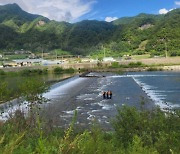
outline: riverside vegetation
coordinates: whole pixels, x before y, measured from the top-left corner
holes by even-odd
[[[14,115],[10,116],[9,120],[0,123],[0,153],[16,153],[20,154],[29,153],[78,153],[91,154],[93,153],[106,154],[112,153],[123,154],[127,153],[131,154],[155,154],[159,153],[164,154],[178,154],[180,150],[180,113],[178,110],[166,112],[166,113],[157,108],[150,111],[145,110],[142,105],[146,102],[141,102],[141,109],[125,106],[121,108],[118,108],[118,114],[111,123],[114,130],[112,131],[104,131],[95,121],[91,128],[84,130],[78,131],[76,121],[77,113],[76,111],[69,128],[64,129],[55,126],[49,121],[42,118],[40,114],[40,104],[47,102],[42,96],[42,92],[47,91],[47,87],[44,82],[37,80],[39,79],[27,80],[19,86],[19,91],[23,91],[21,97],[29,101],[28,115],[18,110]],[[0,89],[0,101],[3,101],[10,96],[6,84],[3,83]]]
[[[78,70],[72,69],[74,68],[64,69],[60,67],[56,67],[51,71],[46,68],[42,69],[24,69],[17,72],[5,72],[5,71],[0,69],[0,75],[3,76],[19,76],[17,75],[24,76],[29,76],[42,75],[50,73],[59,74],[69,74],[74,73]]]
[[[139,68],[140,70],[153,71],[163,71],[163,68],[160,67],[164,66],[162,64],[158,65],[148,65],[144,64],[141,62],[132,62],[128,64],[120,64],[117,62],[112,62],[111,66],[108,67],[111,69],[115,69],[119,70],[117,69],[123,69],[121,70],[123,73],[124,69],[128,68],[126,69],[130,68],[135,69]]]
[[[17,72],[6,72],[0,69],[0,78],[13,77],[18,77],[18,76],[26,78],[30,80],[39,79],[39,77],[49,75],[47,74],[52,74],[59,75],[68,74],[70,75],[76,73],[77,70],[73,69],[74,68],[64,69],[60,67],[55,67],[55,68],[51,70],[51,71],[45,68],[43,69],[24,69]],[[10,86],[7,82],[0,82],[0,104],[5,102],[8,101],[12,100],[12,99],[20,97],[23,93],[23,91],[18,89],[15,90],[12,88]],[[48,81],[50,82],[46,83],[48,85],[55,81]],[[17,82],[16,84],[21,85],[21,83],[22,81]],[[45,82],[46,82],[43,78],[42,80]],[[81,71],[83,71],[82,69]]]

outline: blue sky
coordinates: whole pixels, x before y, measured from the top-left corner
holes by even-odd
[[[179,8],[180,6],[180,0],[0,0],[0,5],[2,5],[12,3],[16,3],[24,10],[30,13],[42,15],[49,18],[53,20],[62,21],[75,22],[88,19],[89,20],[105,20],[109,22],[118,18],[128,16],[134,16],[140,13],[160,14],[164,14],[170,11],[175,8]]]
[[[175,8],[178,8],[180,5],[178,5],[180,2],[172,0],[98,0],[96,4],[94,4],[92,11],[85,15],[80,18],[83,19],[94,19],[103,20],[107,17],[119,17],[117,18],[128,16],[134,16],[140,13],[159,14],[159,12],[161,9],[165,9],[168,11]]]

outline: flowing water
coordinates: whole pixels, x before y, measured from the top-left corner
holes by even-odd
[[[100,76],[97,78],[80,78],[77,76],[57,83],[51,86],[50,90],[46,93],[42,95],[50,101],[43,105],[43,115],[48,119],[55,125],[68,127],[69,124],[73,116],[75,110],[78,111],[77,124],[82,127],[86,127],[96,121],[105,128],[109,128],[111,120],[117,113],[117,107],[121,107],[125,105],[141,108],[142,106],[140,102],[145,102],[144,108],[148,109],[152,109],[156,106],[159,106],[162,110],[166,110],[167,108],[171,108],[171,109],[180,107],[180,72],[132,72],[122,75],[118,75],[110,73],[90,73],[93,75]],[[103,99],[102,94],[103,91],[107,91],[111,90],[113,93],[112,99]]]

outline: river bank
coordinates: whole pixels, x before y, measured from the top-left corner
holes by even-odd
[[[97,64],[93,64],[87,63],[86,65],[82,64],[64,65],[46,66],[42,66],[24,67],[6,68],[0,68],[0,75],[8,74],[13,75],[18,75],[19,72],[28,71],[32,71],[36,70],[40,72],[40,74],[47,73],[53,73],[54,69],[58,68],[62,68],[65,70],[74,69],[74,71],[78,73],[80,72],[82,73],[87,71],[100,72],[132,72],[151,71],[180,71],[180,65],[178,64],[145,64],[138,61],[134,62],[122,63],[118,63],[119,66],[113,67],[113,64],[115,63],[102,63],[102,65],[98,67],[97,68]],[[136,65],[139,64],[141,65]]]
[[[153,66],[139,67],[134,67],[132,68],[127,66],[127,68],[121,68],[123,67],[117,68],[99,68],[93,69],[90,71],[99,72],[120,72],[118,73],[123,72],[121,73],[126,72],[138,72],[153,71],[175,71],[179,72],[180,70],[180,65],[166,66],[157,66],[151,65]]]
[[[159,57],[155,58],[137,59],[123,60],[119,60],[117,61],[118,65],[125,67],[123,68],[122,67],[120,68],[116,68],[117,70],[122,69],[121,68],[125,71],[145,71],[149,69],[150,68],[155,68],[159,70],[161,69],[167,71],[165,70],[174,71],[179,71],[180,69],[180,57],[166,57],[168,58],[162,57]],[[33,70],[34,69],[39,69],[43,70],[47,69],[50,73],[51,72],[57,67],[60,67],[64,69],[67,69],[72,68],[76,70],[96,70],[101,71],[99,70],[103,69],[103,71],[110,71],[111,68],[113,72],[116,69],[111,67],[112,66],[114,62],[108,62],[98,61],[100,62],[95,62],[71,63],[67,63],[55,65],[43,66],[39,65],[33,66],[13,67],[5,68],[0,68],[0,70],[7,72],[17,72],[21,71],[25,69]],[[129,65],[132,64],[137,64],[135,63],[140,63],[143,65],[141,66],[136,66],[132,67],[133,65],[130,68]]]

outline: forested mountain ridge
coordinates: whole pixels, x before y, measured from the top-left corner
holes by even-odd
[[[34,52],[43,50],[46,52],[56,49],[60,49],[68,51],[72,54],[80,54],[84,55],[93,54],[97,54],[102,52],[102,46],[106,48],[107,54],[114,55],[120,55],[125,52],[140,54],[146,52],[150,52],[151,54],[162,55],[164,54],[164,50],[168,49],[170,55],[180,55],[180,9],[176,9],[164,15],[139,14],[138,16],[121,18],[110,23],[102,21],[89,21],[87,20],[72,24],[65,22],[52,21],[42,16],[30,14],[24,11],[16,4],[7,4],[9,5],[0,6],[0,50],[7,51],[13,51],[17,49],[22,49],[29,50]]]
[[[10,21],[14,20],[12,21],[16,22],[17,25],[20,25],[24,23],[25,22],[32,21],[37,18],[41,16],[37,15],[33,15],[24,11],[16,4],[7,4],[9,5],[0,6],[0,23],[6,22],[12,20]]]

